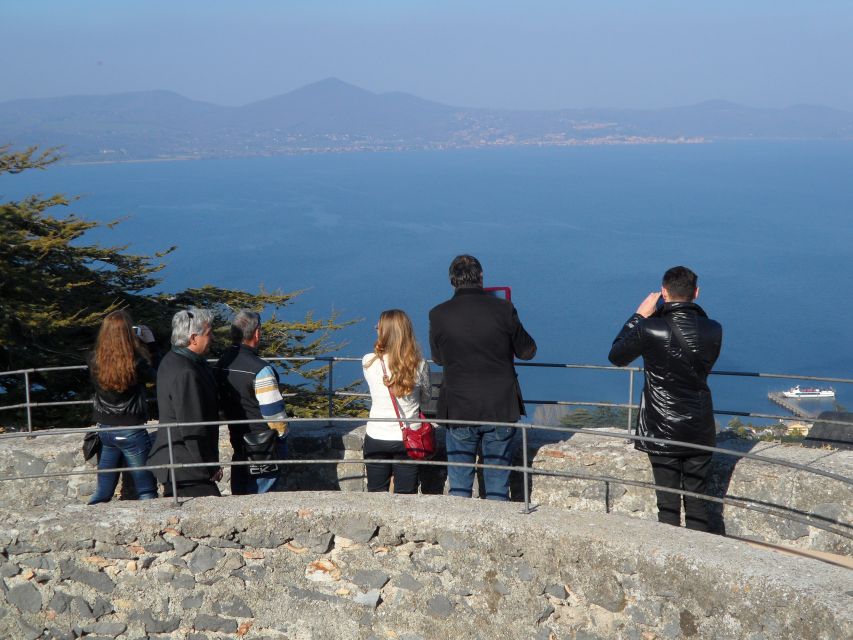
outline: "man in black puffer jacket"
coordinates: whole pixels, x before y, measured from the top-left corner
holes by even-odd
[[[714,447],[716,433],[711,394],[706,379],[719,355],[722,341],[722,326],[708,317],[694,301],[699,293],[696,274],[684,266],[670,268],[664,275],[661,291],[649,294],[634,314],[627,321],[613,343],[608,359],[615,365],[624,367],[638,357],[643,356],[645,379],[639,417],[638,435]],[[637,441],[636,448],[649,454],[656,485],[705,494],[711,453],[672,443]],[[657,490],[658,520],[679,527],[681,519],[681,495]],[[685,521],[688,528],[708,531],[707,503],[700,499],[684,496]]]

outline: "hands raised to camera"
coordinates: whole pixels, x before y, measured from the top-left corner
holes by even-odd
[[[654,291],[649,294],[640,305],[637,310],[636,313],[646,318],[652,316],[655,312],[658,301],[661,295],[661,291]]]

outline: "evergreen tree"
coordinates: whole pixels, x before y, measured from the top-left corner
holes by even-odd
[[[100,322],[109,311],[126,308],[139,323],[150,325],[163,348],[167,348],[172,314],[191,305],[214,310],[218,351],[229,344],[228,327],[232,313],[243,307],[265,313],[263,355],[315,356],[331,352],[339,347],[332,339],[334,332],[350,323],[340,322],[336,315],[316,320],[310,313],[297,323],[282,320],[280,313],[300,292],[260,291],[256,294],[206,285],[171,294],[151,292],[160,282],[159,273],[166,265],[163,259],[176,249],[172,246],[152,256],[129,254],[126,246],[104,246],[84,242],[87,231],[103,226],[111,228],[119,222],[104,224],[85,220],[75,214],[59,215],[54,213],[76,200],[62,195],[32,195],[22,200],[0,203],[0,371],[83,364],[87,352],[92,349]],[[297,371],[307,382],[287,384],[284,391],[297,392],[298,397],[287,404],[299,415],[324,415],[329,402],[323,395],[327,368],[297,363],[282,365],[284,369]],[[34,401],[53,402],[89,397],[88,373],[79,371],[32,374],[31,391]],[[42,170],[60,159],[54,149],[40,152],[35,146],[19,152],[0,145],[0,179],[27,170]],[[0,377],[1,406],[23,401],[24,393],[22,376]],[[363,413],[362,403],[335,399],[336,414],[353,415]],[[70,412],[52,409],[39,422],[67,424],[74,421]],[[89,409],[76,410],[76,417],[85,422]],[[0,424],[10,422],[9,411],[0,413]]]

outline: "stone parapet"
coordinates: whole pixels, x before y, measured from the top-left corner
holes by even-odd
[[[775,465],[715,454],[710,489],[713,495],[755,500],[760,504],[776,504],[798,515],[812,514],[849,528],[853,517],[853,495],[848,484]],[[92,465],[84,463],[80,450],[82,435],[56,436],[5,440],[0,450],[0,466],[6,475],[24,475],[40,473],[69,474],[88,471],[88,475],[62,475],[36,480],[0,482],[0,507],[17,505],[22,509],[50,504],[59,507],[71,502],[83,502],[94,492],[95,482]],[[288,464],[281,488],[285,490],[334,490],[362,492],[366,487],[362,455],[364,425],[341,423],[294,424],[289,437],[290,458],[294,460],[326,459],[334,461],[326,465]],[[559,442],[543,443],[544,431],[530,436],[529,458],[536,470],[616,477],[652,483],[648,459],[625,440],[580,434]],[[608,511],[654,520],[656,512],[653,490],[625,485],[536,475],[531,478],[532,503],[571,509],[598,512]],[[766,542],[853,556],[851,540],[806,525],[735,507],[720,508],[713,505],[717,531]],[[722,446],[809,465],[853,478],[853,453],[738,440],[724,440]],[[424,493],[441,493],[445,484],[439,468],[432,467]],[[220,460],[230,460],[231,451],[225,428],[220,439]],[[523,486],[520,474],[513,474],[512,499],[522,500]],[[219,488],[227,495],[230,470],[225,466],[225,477]],[[522,464],[521,448],[517,448],[515,464]]]
[[[852,572],[810,559],[785,557],[735,541],[632,518],[542,507],[531,515],[520,514],[518,505],[436,496],[401,496],[339,492],[295,492],[253,496],[191,499],[178,508],[165,498],[143,503],[116,502],[89,507],[72,502],[59,509],[43,506],[25,510],[0,510],[0,636],[28,640],[45,637],[217,639],[399,638],[590,639],[762,638],[833,639],[853,636]]]
[[[762,506],[776,505],[786,512],[801,516],[812,514],[828,524],[839,524],[850,531],[853,520],[853,492],[850,485],[828,478],[781,466],[714,453],[709,482],[709,494],[751,501]],[[556,471],[588,476],[607,476],[654,483],[647,455],[636,451],[631,441],[577,433],[568,440],[541,446],[536,452],[533,466],[539,470]],[[590,511],[619,513],[647,519],[656,519],[655,493],[647,488],[578,479],[538,476],[532,481],[532,499],[534,503]],[[732,506],[709,503],[712,511],[712,525],[719,532],[760,541],[853,556],[853,541],[804,524]],[[728,439],[720,441],[717,446],[810,466],[853,479],[853,451],[804,448],[794,445]]]

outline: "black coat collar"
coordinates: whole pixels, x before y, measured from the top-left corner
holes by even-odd
[[[693,302],[685,302],[679,301],[677,302],[669,302],[665,303],[662,311],[661,316],[670,314],[671,313],[681,312],[694,313],[703,317],[708,317],[705,311],[697,304]]]
[[[485,295],[485,290],[481,287],[463,287],[455,289],[454,294],[454,298],[465,295]]]

